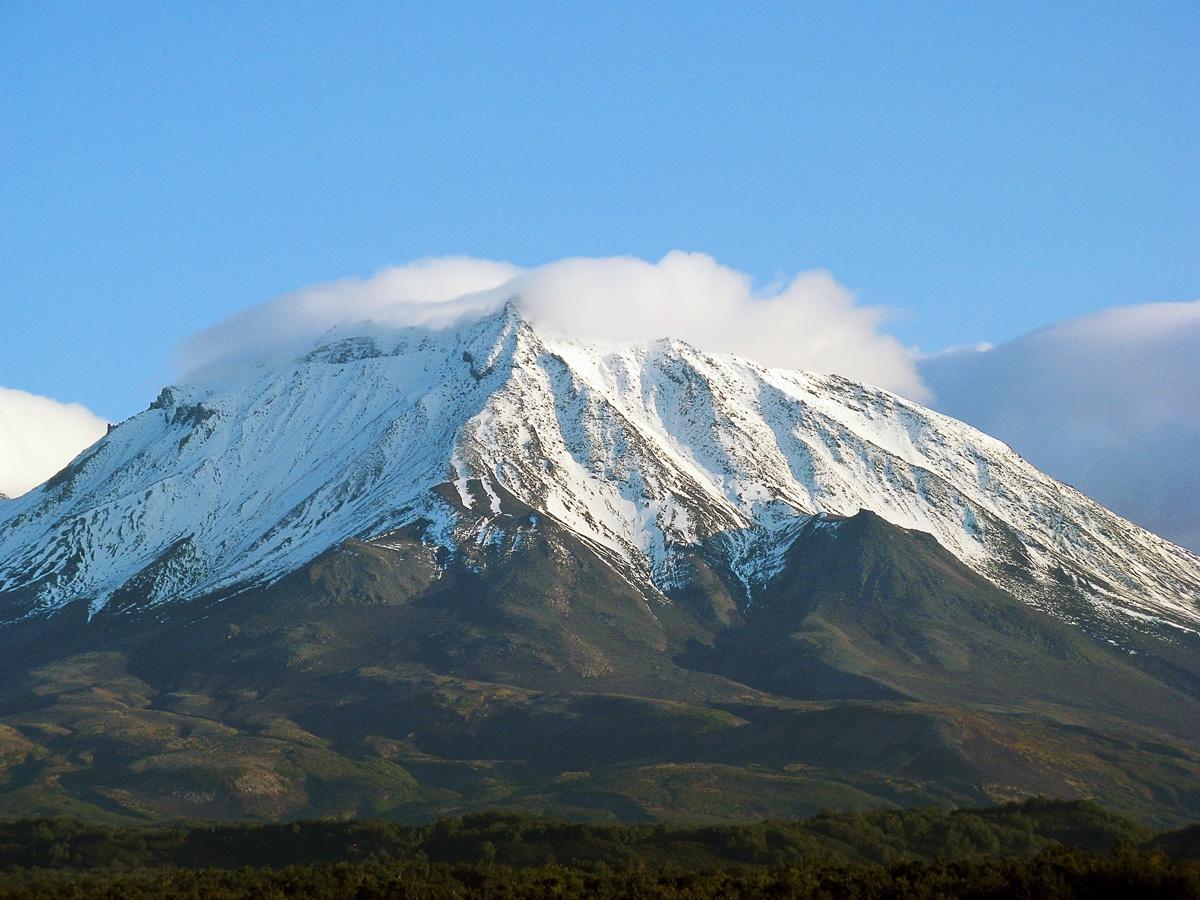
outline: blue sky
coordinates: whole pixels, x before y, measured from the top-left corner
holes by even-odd
[[[566,256],[631,254],[654,260],[673,248],[703,251],[765,283],[804,269],[827,268],[864,303],[898,310],[888,329],[903,342],[929,351],[955,344],[1005,340],[1055,320],[1118,304],[1195,298],[1200,292],[1200,6],[1193,4],[355,4],[10,3],[0,6],[0,258],[4,332],[0,385],[82,402],[111,419],[135,413],[170,375],[167,352],[185,336],[273,294],[430,255],[461,253],[533,265]]]

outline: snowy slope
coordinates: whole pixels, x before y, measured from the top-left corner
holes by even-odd
[[[409,525],[450,551],[481,541],[512,548],[520,531],[548,515],[577,534],[649,595],[664,597],[686,577],[692,551],[718,558],[744,586],[748,599],[777,572],[791,532],[813,515],[848,516],[865,507],[896,524],[930,532],[964,563],[1031,603],[1065,615],[1064,594],[1082,598],[1093,616],[1113,620],[1158,620],[1193,630],[1200,626],[1200,559],[1118,517],[1033,468],[1001,443],[956,421],[882,391],[834,377],[767,369],[738,358],[713,356],[674,340],[610,352],[534,331],[511,304],[499,314],[444,330],[389,329],[368,325],[333,330],[307,355],[164,391],[150,409],[126,421],[47,484],[0,507],[0,602],[9,599],[7,617],[43,614],[82,598],[97,612],[119,591],[139,593],[150,603],[192,598],[274,580],[349,537],[386,539],[387,532]]]

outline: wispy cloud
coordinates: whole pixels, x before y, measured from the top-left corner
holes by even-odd
[[[1113,309],[1053,325],[991,349],[958,351],[922,359],[919,370],[934,394],[934,406],[1008,442],[1030,461],[1134,521],[1189,548],[1200,549],[1200,301],[1185,303],[1155,303]]]
[[[80,404],[59,402],[49,398],[9,388],[0,388],[0,492],[12,497],[18,496],[49,478],[105,433],[107,423]]]
[[[496,308],[510,297],[517,297],[525,314],[542,328],[606,342],[634,342],[673,336],[713,351],[741,354],[769,365],[838,373],[923,398],[925,391],[908,350],[880,329],[888,311],[859,305],[853,295],[824,271],[805,272],[766,291],[755,291],[751,278],[702,254],[675,251],[655,262],[626,257],[565,259],[525,271],[506,263],[468,258],[430,259],[386,270],[373,277],[319,285],[267,301],[189,339],[180,349],[179,363],[184,372],[291,348],[311,339],[334,324],[370,320],[400,324],[442,325],[465,315],[477,315]]]
[[[175,352],[176,367],[184,374],[227,363],[236,363],[300,347],[337,324],[369,321],[440,326],[470,312],[496,304],[490,295],[478,304],[461,299],[498,286],[514,278],[522,270],[508,263],[464,257],[444,257],[420,260],[407,265],[388,268],[367,279],[351,278],[315,285],[269,299],[185,340]]]

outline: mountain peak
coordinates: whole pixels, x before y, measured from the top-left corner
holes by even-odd
[[[739,358],[706,354],[674,339],[613,351],[538,331],[523,315],[517,297],[493,311],[443,328],[362,323],[335,327],[298,354],[163,390],[148,410],[126,421],[44,486],[2,506],[0,523],[0,618],[45,614],[79,599],[99,611],[116,591],[138,584],[150,605],[232,592],[276,580],[346,539],[380,540],[399,529],[418,529],[429,546],[459,557],[485,545],[517,551],[530,517],[565,527],[649,597],[662,601],[686,585],[697,558],[707,559],[737,585],[746,603],[779,569],[795,529],[814,516],[847,517],[866,509],[895,525],[926,532],[971,569],[1033,604],[1075,618],[1194,628],[1200,624],[1200,559],[1113,515],[1028,465],[997,440],[892,394],[836,377],[766,369]]]

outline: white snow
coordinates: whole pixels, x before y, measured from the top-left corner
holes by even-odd
[[[46,614],[77,598],[89,599],[93,613],[135,576],[152,604],[181,600],[274,580],[349,537],[371,538],[423,520],[428,541],[446,547],[499,542],[507,532],[504,493],[575,532],[652,596],[678,585],[681,553],[719,546],[749,596],[781,568],[788,540],[813,515],[820,526],[867,508],[896,524],[929,532],[967,565],[1037,606],[1053,609],[1057,570],[1088,588],[1098,615],[1114,609],[1190,629],[1200,624],[1200,558],[1127,522],[1035,469],[998,441],[954,420],[875,388],[837,377],[763,368],[743,359],[709,355],[675,340],[613,352],[535,332],[511,307],[496,316],[444,330],[392,329],[371,325],[333,330],[303,357],[273,361],[220,380],[170,388],[156,406],[126,421],[76,461],[70,476],[0,505],[0,594],[21,590],[22,615]]]

